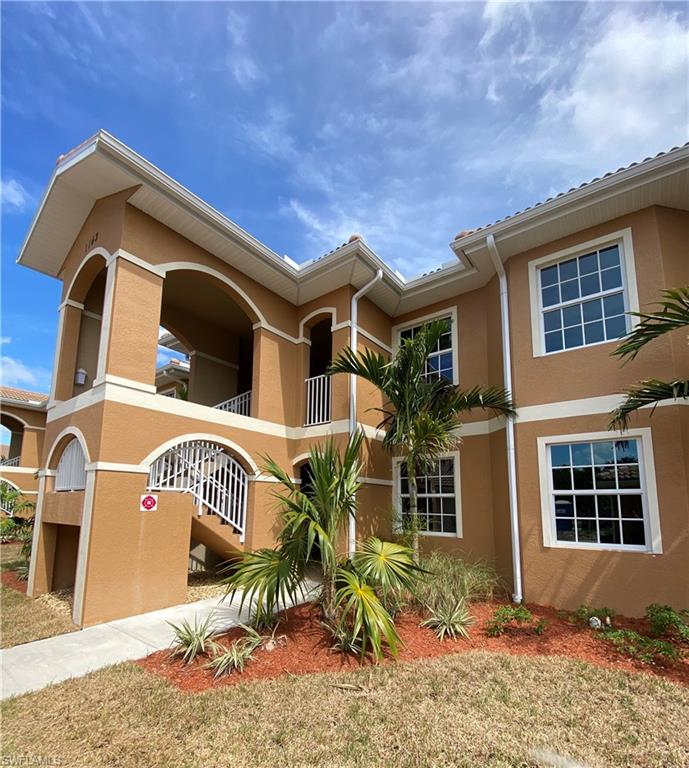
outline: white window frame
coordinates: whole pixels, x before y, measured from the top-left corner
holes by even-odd
[[[614,551],[630,553],[645,553],[662,554],[662,543],[651,427],[631,429],[622,436],[608,431],[537,437],[537,442],[543,538],[543,547],[550,548]],[[599,441],[604,440],[615,441],[629,437],[639,441],[640,455],[639,459],[642,506],[644,514],[645,546],[558,541],[556,536],[555,511],[553,501],[552,472],[549,447],[556,444]]]
[[[461,491],[460,451],[454,451],[437,455],[438,460],[451,457],[454,461],[454,472],[456,527],[456,533],[447,532],[419,531],[419,536],[450,538],[463,538]],[[401,464],[406,461],[405,457],[394,457],[392,469],[393,479],[393,503],[396,513],[397,523],[395,530],[401,533],[402,500],[400,490],[401,475],[400,470]]]
[[[619,339],[604,340],[567,349],[557,350],[550,352],[545,352],[545,335],[543,318],[544,312],[540,284],[540,271],[545,267],[598,250],[615,245],[619,246],[622,277],[622,289],[625,306],[625,313],[639,311],[638,294],[631,228],[626,228],[609,234],[533,260],[528,263],[533,357],[539,357],[560,354],[602,345],[619,343]],[[627,316],[629,331],[638,323],[637,318]]]
[[[459,355],[458,332],[457,309],[457,305],[452,305],[446,308],[414,319],[392,327],[393,351],[393,355],[401,345],[401,335],[402,331],[439,319],[448,318],[451,320],[451,348],[453,360],[453,379],[452,383],[457,387],[459,384]]]

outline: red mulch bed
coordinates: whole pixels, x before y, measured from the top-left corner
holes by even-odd
[[[19,579],[15,571],[9,570],[0,572],[0,580],[3,585],[25,594],[27,590],[27,582]]]
[[[518,655],[563,656],[610,668],[636,672],[649,672],[689,686],[689,659],[658,665],[643,664],[622,656],[587,627],[574,625],[554,609],[542,606],[528,605],[535,619],[544,618],[548,627],[540,637],[527,627],[514,627],[501,637],[492,638],[485,633],[485,623],[498,604],[480,603],[471,605],[471,613],[478,621],[470,630],[470,640],[447,640],[441,643],[430,629],[419,627],[420,616],[410,613],[398,617],[396,625],[403,643],[398,659],[404,661],[435,657],[472,650],[492,651]],[[319,612],[312,603],[284,611],[276,635],[285,637],[282,643],[272,651],[258,649],[242,674],[235,673],[215,679],[212,670],[204,668],[207,658],[198,658],[189,665],[183,665],[179,657],[172,658],[169,651],[161,651],[137,662],[143,668],[161,676],[183,691],[195,693],[211,688],[262,679],[273,679],[286,674],[298,675],[356,669],[360,666],[357,658],[331,650],[332,641],[321,626]],[[644,632],[648,629],[645,621],[617,618],[614,626]],[[244,633],[237,628],[222,637],[222,641],[227,644]]]

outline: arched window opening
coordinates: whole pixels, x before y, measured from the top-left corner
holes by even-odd
[[[332,319],[328,317],[314,324],[310,330],[309,367],[309,374],[306,380],[306,415],[305,426],[326,423],[331,420],[331,383],[329,375],[326,373],[332,360]]]
[[[10,415],[3,412],[0,416],[0,424],[2,428],[0,432],[2,438],[3,446],[7,446],[0,458],[0,466],[20,466],[24,435],[24,424]]]
[[[79,331],[73,377],[73,397],[91,388],[97,375],[106,282],[106,269],[104,265],[94,278],[83,300],[84,308],[81,312]]]
[[[163,288],[160,324],[164,332],[159,339],[159,363],[156,379],[157,393],[247,416],[251,415],[251,399],[254,337],[253,322],[231,288],[213,276],[192,270],[176,270],[167,273]]]
[[[66,446],[61,456],[57,466],[55,481],[55,491],[67,491],[84,490],[86,483],[86,471],[85,466],[86,462],[83,450],[78,440],[74,437]]]
[[[221,445],[208,441],[195,440],[182,442],[170,448],[150,464],[148,491],[180,491],[192,494],[200,514],[216,514],[224,524],[231,525],[240,536],[240,541],[244,541],[248,488],[248,476],[242,465]]]

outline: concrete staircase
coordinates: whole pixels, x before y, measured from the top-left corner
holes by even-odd
[[[192,519],[191,538],[204,545],[222,560],[232,559],[244,551],[244,544],[240,541],[240,536],[231,525],[224,524],[219,516],[214,514],[203,514],[198,517],[195,507]]]

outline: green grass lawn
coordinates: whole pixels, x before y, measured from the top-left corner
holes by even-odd
[[[124,664],[6,702],[2,708],[4,760],[51,758],[62,766],[190,768],[194,766],[325,766],[329,768],[397,766],[548,766],[534,757],[534,750],[545,749],[592,766],[656,766],[684,768],[689,764],[689,690],[645,674],[627,674],[564,659],[516,657],[478,652],[467,653],[346,673],[296,677],[217,688],[202,694],[183,693],[134,664]]]

